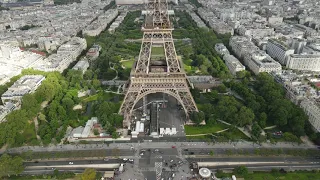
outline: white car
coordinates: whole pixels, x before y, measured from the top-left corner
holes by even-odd
[[[123,161],[127,161],[128,159],[127,158],[123,158]]]
[[[159,150],[160,149],[155,149],[155,152],[158,152]]]
[[[133,159],[129,159],[130,163],[131,162],[135,161]]]
[[[140,156],[143,156],[144,155],[143,151],[141,154],[140,152]]]
[[[69,162],[69,165],[73,165],[73,162]]]

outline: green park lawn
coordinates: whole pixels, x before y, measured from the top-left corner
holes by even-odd
[[[83,101],[86,102],[96,101],[98,99],[99,95],[100,94],[94,94],[96,95],[89,96],[84,98]]]
[[[119,96],[113,93],[107,92],[101,93],[103,92],[100,92],[98,93],[97,94],[85,97],[81,100],[84,102],[89,102],[99,100],[97,99],[102,98],[104,100],[109,100],[115,96]]]
[[[188,125],[184,126],[186,134],[187,135],[203,134],[214,133],[221,130],[228,128],[226,125],[221,124],[217,124],[213,126],[203,125],[204,126],[199,125],[201,126],[194,126]]]
[[[165,54],[164,48],[162,47],[152,47],[151,54],[151,56],[164,56]]]
[[[134,63],[134,60],[130,60],[126,61],[123,61],[121,62],[123,66],[127,69],[131,69]]]

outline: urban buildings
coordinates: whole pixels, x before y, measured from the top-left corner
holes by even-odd
[[[308,115],[310,124],[313,126],[314,130],[317,130],[315,131],[320,132],[320,104],[319,100],[305,99],[301,102],[300,106],[304,109],[304,110],[307,115]]]
[[[92,117],[92,118],[88,120],[85,126],[86,127],[83,127],[81,126],[74,129],[73,130],[71,133],[71,137],[70,135],[69,139],[72,138],[76,139],[81,138],[88,138],[90,135],[92,129],[94,125],[98,123],[98,118],[96,117]]]
[[[230,38],[229,45],[235,54],[238,58],[243,59],[245,55],[257,50],[259,50],[259,48],[252,43],[247,37],[241,36],[233,36]]]
[[[291,54],[288,59],[286,66],[287,68],[299,70],[310,71],[320,71],[320,54]]]
[[[294,54],[294,49],[289,48],[289,46],[277,39],[269,39],[266,48],[266,52],[273,58],[279,62],[284,65],[286,65],[289,55]]]
[[[237,72],[245,70],[245,66],[242,65],[239,60],[232,55],[227,54],[223,56],[223,60],[224,60],[226,65],[231,73],[231,74],[235,76]]]
[[[287,70],[280,72],[276,73],[272,73],[276,81],[281,84],[286,90],[286,95],[292,102],[301,107],[309,118],[309,121],[315,131],[320,132],[320,103],[319,105],[320,99],[320,92],[316,89],[310,85],[316,82],[320,82],[320,79],[314,79],[314,73],[298,73],[300,74],[295,73],[291,70]]]
[[[8,89],[5,93],[2,94],[1,99],[3,104],[5,104],[8,102],[14,102],[16,101],[20,102],[22,97],[26,94],[31,93],[33,93],[41,84],[45,77],[41,75],[25,75],[18,80],[10,87]]]
[[[279,63],[274,60],[262,50],[257,50],[245,55],[244,60],[243,60],[245,65],[249,67],[251,71],[252,71],[256,74],[258,74],[261,72],[280,72],[282,68],[280,63]]]
[[[70,64],[71,63],[76,60],[76,59],[81,53],[87,47],[86,40],[78,37],[73,37],[70,41],[63,45],[58,48],[57,54],[53,54],[51,55],[40,63],[35,66],[35,69],[48,72],[52,71],[56,71],[63,72]]]
[[[94,21],[89,25],[82,31],[83,35],[92,36],[96,36],[100,34],[114,18],[116,18],[118,14],[118,10],[116,9],[110,9],[103,14],[99,16],[98,16],[97,20]]]
[[[228,50],[224,44],[222,43],[219,43],[215,44],[215,49],[219,54],[223,56],[229,54],[230,54]]]
[[[114,32],[116,28],[118,28],[121,23],[124,19],[127,14],[127,12],[121,12],[120,14],[110,26],[108,30],[111,34],[112,33]]]
[[[88,58],[84,58],[80,60],[76,63],[76,65],[71,69],[78,70],[82,71],[82,73],[86,73],[85,72],[89,67],[89,63],[87,59]]]
[[[197,26],[201,28],[207,28],[206,24],[205,24],[197,14],[192,11],[187,11],[190,15],[192,18],[195,23],[196,21]]]
[[[30,68],[34,67],[36,64],[42,61],[44,57],[43,56],[29,51],[25,51],[21,50],[21,48],[13,46],[6,44],[0,44],[0,85],[2,85],[9,81],[11,78],[15,76],[20,74],[23,69]]]

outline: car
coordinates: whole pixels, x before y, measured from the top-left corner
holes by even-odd
[[[73,165],[73,162],[69,162],[69,165]]]
[[[105,161],[109,161],[109,159],[107,158],[102,159]]]
[[[172,148],[176,148],[176,146],[172,146]]]
[[[127,158],[123,158],[123,161],[127,161],[128,159]]]
[[[171,159],[170,162],[173,162],[173,159]]]
[[[144,152],[147,150],[143,149],[139,151]]]
[[[131,162],[135,161],[133,159],[129,159],[130,163]]]
[[[160,150],[158,149],[153,150],[156,152],[157,152]]]
[[[144,155],[143,151],[141,154],[140,152],[140,156],[143,156]]]
[[[175,176],[174,172],[172,175],[172,178],[176,177]]]

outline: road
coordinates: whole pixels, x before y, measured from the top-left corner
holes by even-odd
[[[320,158],[316,157],[294,157],[290,156],[268,157],[238,157],[234,156],[222,157],[212,157],[207,154],[200,154],[203,152],[207,153],[211,151],[211,149],[199,149],[202,147],[189,149],[188,152],[195,152],[194,155],[188,157],[184,155],[185,150],[179,147],[173,148],[153,148],[149,149],[137,144],[134,149],[120,151],[119,156],[127,155],[126,158],[132,158],[134,162],[125,161],[121,158],[111,158],[105,161],[101,158],[88,158],[84,160],[67,159],[61,160],[45,160],[41,161],[25,162],[26,169],[23,174],[37,174],[52,173],[55,169],[62,171],[82,172],[86,168],[94,168],[101,172],[103,171],[117,169],[118,165],[124,162],[126,171],[115,178],[118,179],[129,179],[127,178],[143,179],[147,176],[147,179],[153,179],[155,176],[156,163],[161,164],[162,173],[162,177],[167,178],[171,176],[174,172],[177,177],[190,177],[192,173],[189,168],[189,163],[197,161],[200,167],[207,167],[214,171],[218,169],[230,170],[240,165],[243,165],[253,170],[269,170],[273,168],[282,168],[286,170],[294,170],[299,169],[303,170],[320,169]],[[219,150],[224,151],[224,148]]]
[[[34,152],[40,152],[63,151],[70,151],[83,150],[112,149],[116,148],[123,149],[130,149],[130,147],[135,147],[139,146],[141,148],[146,148],[150,147],[157,148],[168,148],[174,146],[184,148],[195,148],[206,149],[210,148],[219,149],[239,149],[262,148],[268,148],[275,149],[284,148],[307,149],[316,149],[316,146],[310,146],[303,144],[299,145],[294,143],[280,143],[274,144],[266,143],[262,143],[262,145],[258,145],[254,143],[244,141],[240,142],[224,143],[219,143],[195,142],[169,142],[169,139],[168,142],[143,142],[143,141],[136,143],[122,143],[100,144],[84,144],[74,145],[70,144],[64,145],[43,147],[39,146],[27,146],[16,148],[12,148],[7,150],[6,152],[11,153],[18,153],[25,152],[31,150]],[[4,149],[1,153],[5,153]]]

